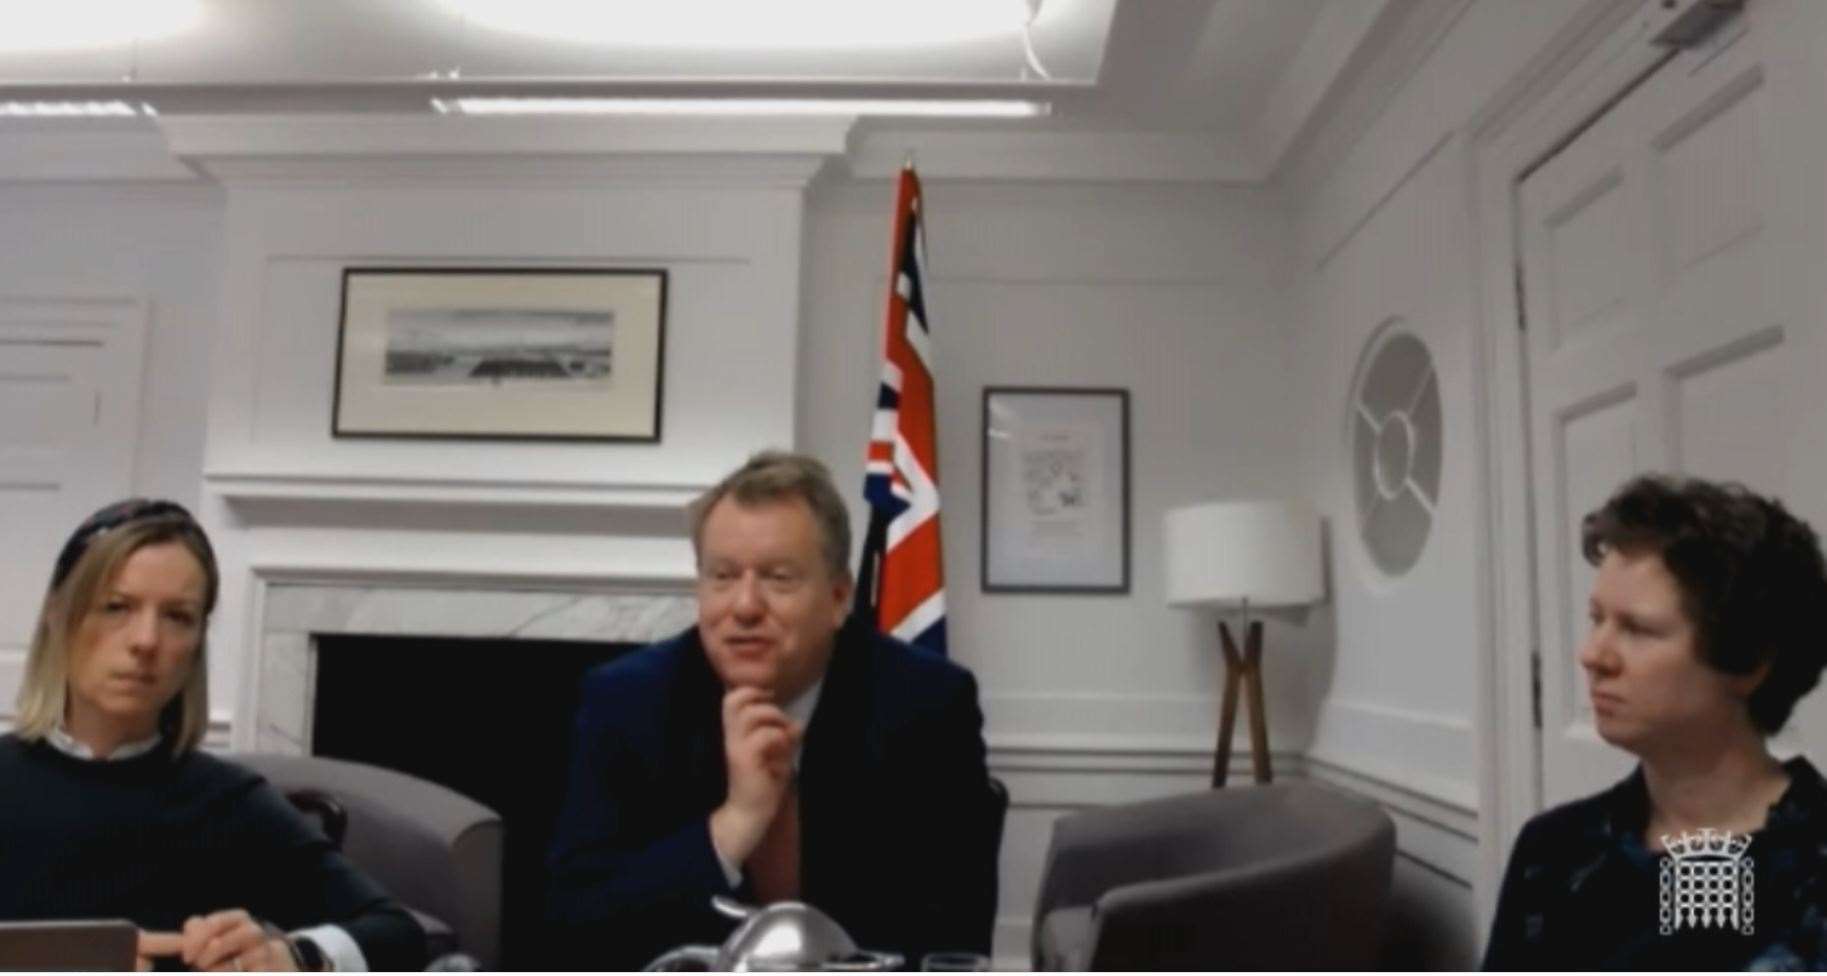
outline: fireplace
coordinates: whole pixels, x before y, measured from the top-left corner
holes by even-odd
[[[583,673],[638,644],[325,635],[317,640],[317,675],[311,753],[392,768],[448,786],[496,810],[506,824],[502,892],[502,968],[540,970],[551,963],[540,955],[543,899],[547,886],[545,857],[564,795],[579,686]]]
[[[678,632],[695,620],[695,603],[685,590],[607,593],[275,582],[268,587],[262,613],[255,735],[259,751],[332,756],[394,768],[449,786],[497,810],[505,825],[501,964],[506,968],[544,968],[536,950],[544,884],[543,857],[562,792],[579,680],[584,671],[627,650]]]

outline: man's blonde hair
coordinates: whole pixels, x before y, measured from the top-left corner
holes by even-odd
[[[757,454],[690,504],[687,514],[695,556],[701,557],[703,529],[711,511],[725,497],[733,498],[740,505],[747,506],[790,499],[802,499],[807,505],[820,532],[822,553],[834,579],[849,579],[850,524],[848,512],[825,463],[809,455],[768,449]]]
[[[220,580],[212,551],[195,523],[182,516],[156,516],[129,522],[106,531],[90,542],[65,579],[47,592],[35,630],[17,700],[18,710],[15,732],[24,741],[42,739],[63,722],[67,703],[70,653],[81,625],[130,556],[144,547],[173,542],[180,543],[197,561],[205,573],[206,590],[197,648],[191,660],[189,674],[177,697],[165,706],[159,725],[175,756],[199,746],[208,725],[206,635],[208,618],[215,606]]]

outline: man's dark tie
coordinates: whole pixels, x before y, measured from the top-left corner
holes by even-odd
[[[800,895],[800,822],[797,776],[788,782],[779,808],[765,835],[745,865],[756,897],[761,904],[798,899]]]

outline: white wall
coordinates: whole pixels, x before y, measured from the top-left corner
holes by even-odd
[[[1305,293],[1307,314],[1295,337],[1303,416],[1306,476],[1333,528],[1329,537],[1339,654],[1316,733],[1314,755],[1470,810],[1477,806],[1472,744],[1474,652],[1478,639],[1475,510],[1476,485],[1475,364],[1467,324],[1472,312],[1465,212],[1445,204],[1465,180],[1461,156],[1445,150],[1435,153],[1331,260],[1315,272]],[[1386,326],[1420,338],[1432,353],[1445,428],[1440,488],[1433,528],[1416,564],[1401,576],[1388,576],[1372,563],[1358,533],[1351,434],[1351,388],[1366,344]]]
[[[1316,727],[1310,759],[1425,798],[1451,811],[1443,823],[1417,823],[1405,804],[1397,805],[1405,863],[1397,883],[1398,934],[1423,954],[1447,943],[1470,944],[1476,832],[1468,827],[1478,809],[1474,746],[1475,658],[1480,639],[1478,571],[1476,367],[1468,325],[1472,315],[1464,212],[1441,203],[1465,177],[1461,156],[1445,149],[1434,154],[1329,262],[1313,275],[1297,340],[1308,480],[1334,531],[1329,535],[1338,659]],[[1445,427],[1441,478],[1434,525],[1418,561],[1401,577],[1388,577],[1371,562],[1358,534],[1350,428],[1350,390],[1363,348],[1386,324],[1422,339],[1432,354]],[[1470,965],[1466,956],[1409,961]],[[1431,849],[1419,846],[1416,831],[1435,833]]]
[[[1028,185],[927,181],[927,304],[936,352],[947,596],[953,656],[981,678],[993,771],[1010,783],[1014,804],[1005,845],[1000,956],[1025,952],[1025,930],[1053,816],[1077,807],[1199,788],[1207,782],[1220,678],[1214,619],[1164,606],[1160,562],[1161,516],[1170,507],[1203,499],[1296,494],[1297,447],[1287,422],[1297,409],[1288,384],[1287,222],[1272,195],[1249,189],[1093,184]],[[985,385],[1124,386],[1131,394],[1132,588],[1126,596],[994,595],[979,592],[981,400]],[[842,488],[860,491],[863,455],[878,376],[892,189],[886,182],[817,185],[809,209],[798,443],[830,461]],[[1299,628],[1271,622],[1266,666],[1272,743],[1278,754],[1305,746],[1318,688],[1329,665],[1324,618]],[[853,513],[859,534],[866,523],[859,505]]]
[[[1220,673],[1211,621],[1164,605],[1160,573],[1160,516],[1172,506],[1210,498],[1282,494],[1294,472],[1295,447],[1273,419],[1293,410],[1285,383],[1284,221],[1272,202],[1259,192],[1073,185],[1042,187],[938,182],[928,187],[928,304],[936,351],[948,604],[958,659],[976,670],[992,696],[991,731],[1005,740],[1210,747],[1212,689]],[[1126,596],[990,595],[979,589],[981,405],[985,385],[1027,385],[1127,387],[1131,394],[1132,588]],[[799,442],[831,462],[841,485],[860,489],[863,455],[878,374],[891,189],[883,183],[821,189],[810,212]],[[1269,677],[1296,700],[1276,719],[1270,738],[1279,750],[1301,747],[1306,726],[1289,669],[1274,662]],[[1299,641],[1277,632],[1273,652],[1293,654]]]
[[[209,335],[215,319],[220,249],[221,192],[205,185],[0,185],[0,247],[7,257],[0,265],[0,293],[10,297],[125,298],[146,302],[149,311],[140,442],[134,467],[134,490],[194,505],[198,499],[206,408]]]

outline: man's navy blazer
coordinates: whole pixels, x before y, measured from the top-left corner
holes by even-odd
[[[981,714],[973,675],[938,655],[909,647],[854,621],[840,631],[800,756],[802,899],[834,916],[863,948],[901,952],[913,967],[928,950],[988,951],[993,922],[996,870]],[[709,907],[714,894],[749,900],[748,882],[732,890],[711,844],[707,817],[725,799],[727,782],[721,723],[722,687],[694,629],[591,670],[583,681],[566,796],[551,853],[547,912],[564,961],[587,968],[635,968],[679,943],[720,943],[734,925]]]

